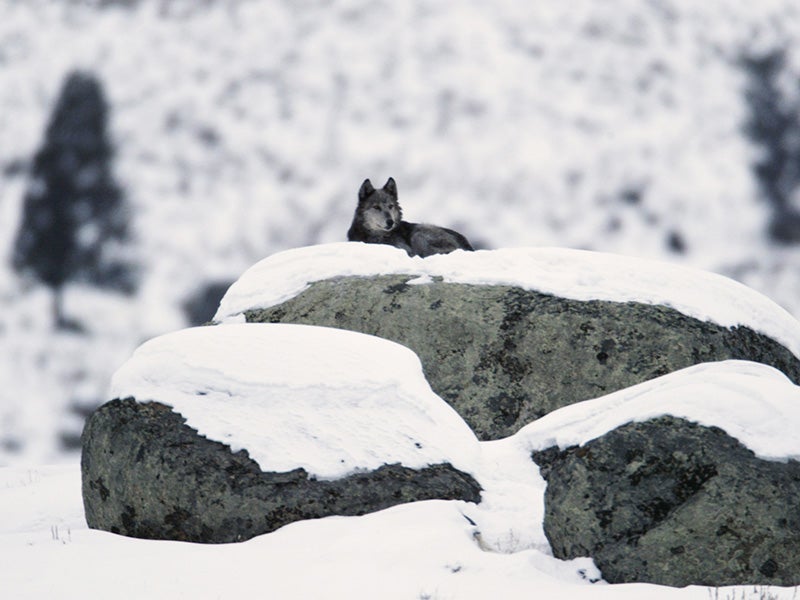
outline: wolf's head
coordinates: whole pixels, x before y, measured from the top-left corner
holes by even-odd
[[[359,191],[358,197],[359,201],[357,210],[361,223],[367,231],[380,232],[390,232],[397,228],[402,218],[402,212],[398,202],[396,183],[391,176],[383,188],[375,190],[368,178],[364,181]]]

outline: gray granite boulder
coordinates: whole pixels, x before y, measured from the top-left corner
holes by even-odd
[[[407,346],[419,356],[431,388],[457,410],[481,440],[496,439],[511,435],[521,427],[558,408],[624,388],[702,362],[737,359],[759,362],[778,368],[796,382],[800,381],[800,361],[788,350],[773,339],[745,327],[728,328],[693,318],[667,307],[629,302],[577,301],[503,285],[468,285],[434,280],[423,285],[409,285],[409,274],[365,277],[338,277],[315,282],[300,294],[274,307],[244,311],[248,322],[303,323],[351,330],[383,337]]]
[[[428,499],[456,499],[479,502],[481,488],[473,478],[445,463],[415,470],[392,463],[369,472],[362,472],[331,481],[312,479],[301,467],[288,472],[263,472],[244,450],[232,452],[230,447],[203,437],[185,423],[185,419],[167,406],[156,402],[139,403],[130,398],[114,400],[100,407],[88,420],[83,433],[82,474],[84,503],[87,522],[90,527],[134,537],[212,543],[236,542],[269,532],[294,521],[336,515],[360,515],[402,503]]]
[[[544,527],[555,556],[564,559],[591,555],[609,583],[646,582],[673,586],[755,584],[794,586],[800,584],[800,510],[800,462],[766,462],[718,428],[703,427],[678,418],[662,417],[641,423],[628,424],[582,446],[560,451],[556,447],[533,454],[547,482]]]

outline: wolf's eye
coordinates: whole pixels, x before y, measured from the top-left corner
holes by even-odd
[[[372,208],[372,209],[376,210],[380,210],[382,209],[378,206],[376,205],[370,208]]]

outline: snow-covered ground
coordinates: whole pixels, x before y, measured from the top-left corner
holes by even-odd
[[[795,589],[734,587],[712,590],[704,587],[670,588],[644,584],[612,585],[588,582],[596,570],[584,559],[562,563],[533,548],[514,552],[482,550],[474,536],[474,529],[463,517],[466,506],[460,502],[429,501],[399,506],[361,517],[334,517],[291,524],[275,532],[243,543],[212,546],[177,542],[138,540],[87,529],[80,515],[79,473],[77,467],[32,468],[0,468],[0,501],[12,510],[3,510],[0,532],[0,567],[4,596],[15,600],[55,598],[82,600],[89,598],[150,599],[238,599],[272,597],[302,600],[309,598],[435,600],[527,599],[532,597],[569,598],[577,600],[753,600],[797,598]],[[509,545],[517,542],[508,531]]]
[[[771,367],[739,361],[698,365],[606,396],[560,409],[501,441],[477,442],[468,436],[448,449],[455,464],[473,474],[484,488],[480,505],[457,501],[428,501],[403,505],[360,517],[335,517],[295,523],[243,543],[211,546],[177,542],[138,540],[87,529],[82,513],[79,467],[0,468],[0,579],[8,598],[177,598],[245,598],[271,596],[286,598],[497,598],[567,597],[579,600],[641,598],[686,600],[796,597],[796,589],[743,586],[714,590],[703,587],[672,588],[643,584],[605,585],[590,558],[560,561],[552,557],[542,528],[544,483],[530,457],[531,450],[586,442],[626,422],[669,413],[722,428],[766,459],[781,460],[800,457],[800,389]],[[280,406],[286,373],[313,363],[296,354],[269,358],[256,375],[239,367],[252,361],[251,351],[297,335],[334,357],[342,341],[364,338],[356,351],[368,349],[375,361],[396,359],[397,346],[383,340],[321,328],[278,325],[227,325],[174,334],[153,341],[124,368],[120,390],[141,390],[140,383],[149,380],[154,394],[178,405],[191,422],[213,422],[202,414],[223,415],[222,422],[203,432],[234,447],[252,447],[256,456],[264,443],[251,437],[254,424],[272,432],[302,415],[310,426],[338,423],[338,417],[313,405],[317,397],[335,398],[374,418],[377,426],[364,429],[350,445],[385,448],[386,427],[396,415],[375,416],[374,405],[358,401],[368,390],[393,402],[393,391],[426,386],[417,362],[400,360],[394,375],[403,382],[393,387],[379,380],[366,380],[359,364],[337,373],[337,382],[352,377],[355,392],[319,381],[295,389],[298,405],[294,415],[274,411],[265,422],[263,412],[231,408],[223,392],[253,398],[256,387]],[[430,413],[439,411],[445,439],[453,415],[443,401],[426,391],[419,402],[429,410],[406,412],[399,429],[425,431],[430,425]],[[228,356],[212,368],[200,368],[211,344],[223,344]],[[332,449],[313,444],[303,450],[313,464],[325,464]],[[177,373],[158,364],[159,348],[170,353],[175,363],[195,366]],[[201,396],[203,402],[190,407],[189,394],[214,387],[220,394]],[[295,458],[288,454],[272,461],[285,463]],[[333,439],[340,433],[335,426],[329,428]],[[371,457],[362,458],[364,466],[371,467]],[[291,453],[295,445],[276,450]]]

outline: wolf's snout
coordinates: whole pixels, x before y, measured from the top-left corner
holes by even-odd
[[[390,218],[386,220],[386,227],[387,229],[391,229],[394,225],[394,220]]]

